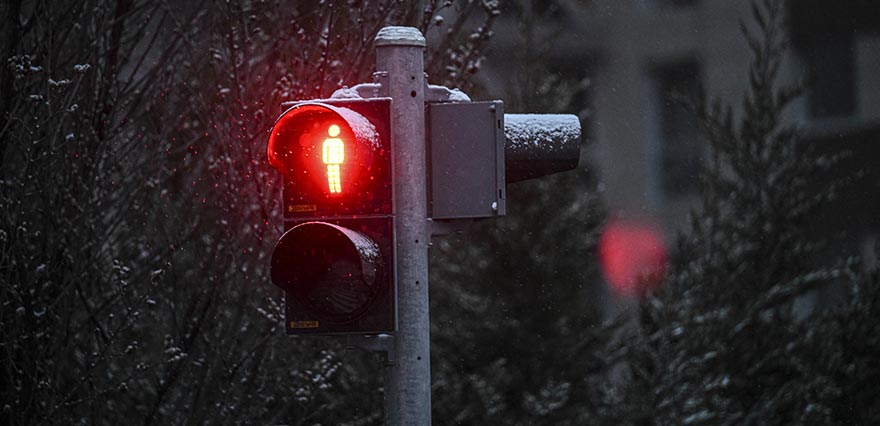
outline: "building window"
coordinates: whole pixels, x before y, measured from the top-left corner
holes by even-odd
[[[656,153],[659,184],[659,190],[667,199],[696,194],[699,190],[699,177],[702,153],[702,139],[697,116],[693,108],[700,90],[700,67],[696,60],[690,59],[660,65],[653,68],[651,73],[657,136],[657,148]]]
[[[801,55],[805,63],[806,81],[809,90],[807,97],[810,116],[819,119],[850,116],[855,113],[856,106],[854,84],[854,49],[852,33],[844,31],[818,36],[805,42],[801,47]]]

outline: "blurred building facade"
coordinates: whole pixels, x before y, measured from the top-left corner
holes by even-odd
[[[534,72],[533,63],[538,60],[546,72],[579,81],[585,95],[575,97],[586,135],[592,141],[583,153],[581,163],[596,170],[607,206],[612,215],[658,222],[666,231],[668,242],[687,225],[688,213],[699,199],[698,171],[706,150],[694,116],[676,101],[696,95],[701,86],[710,98],[720,98],[737,108],[747,87],[751,55],[740,24],[754,25],[749,0],[560,0],[516,2],[496,25],[495,41],[483,74],[489,95],[505,99],[506,88],[518,81],[517,72]],[[880,160],[880,17],[872,0],[825,2],[817,0],[794,0],[787,9],[787,28],[792,48],[781,73],[785,82],[808,81],[809,90],[792,108],[790,118],[802,126],[806,142],[818,144],[826,152],[852,151],[843,166],[860,174],[859,182],[852,184],[840,200],[845,210],[832,212],[820,219],[822,229],[841,230],[851,237],[846,246],[872,245],[876,240],[880,214],[880,175],[872,163]],[[535,90],[523,96],[542,96],[538,83]]]

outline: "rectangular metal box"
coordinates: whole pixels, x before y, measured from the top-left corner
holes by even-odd
[[[499,101],[484,102],[428,103],[426,112],[428,153],[428,210],[431,218],[440,220],[447,219],[479,218],[502,216],[506,214],[505,174],[504,143],[505,145],[503,103]]]

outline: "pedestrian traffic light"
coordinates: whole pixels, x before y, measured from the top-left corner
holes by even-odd
[[[424,70],[425,38],[415,27],[385,27],[376,34],[376,69],[374,82],[338,89],[329,100],[292,103],[271,128],[267,155],[270,164],[283,175],[284,232],[271,257],[270,273],[273,283],[285,290],[287,334],[391,334],[368,339],[346,336],[348,344],[386,353],[386,424],[425,424],[430,422],[430,353],[427,255],[431,236],[451,231],[464,221],[506,215],[506,184],[575,168],[580,150],[580,121],[573,115],[504,114],[502,101],[473,102],[461,91],[428,84]]]
[[[296,102],[280,116],[271,130],[267,152],[269,163],[283,175],[283,200],[285,231],[272,254],[270,274],[273,282],[285,291],[287,329],[289,334],[365,334],[389,332],[396,329],[395,241],[393,212],[392,155],[390,136],[390,98],[373,98]],[[573,168],[577,164],[580,146],[580,123],[575,115],[504,114],[501,101],[485,102],[430,102],[426,105],[429,182],[428,198],[429,216],[436,220],[472,219],[506,214],[506,183],[529,179]]]
[[[283,175],[283,201],[285,232],[276,244],[270,263],[270,275],[273,282],[285,291],[287,330],[289,334],[369,334],[395,331],[396,325],[394,242],[392,207],[392,168],[389,131],[390,99],[307,102],[296,103],[282,114],[271,129],[267,150],[268,162]]]

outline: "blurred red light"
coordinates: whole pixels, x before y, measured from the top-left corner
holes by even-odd
[[[606,279],[617,294],[631,297],[641,295],[659,285],[665,272],[667,257],[662,231],[657,227],[647,223],[620,219],[613,219],[606,225],[599,243],[599,260]]]

